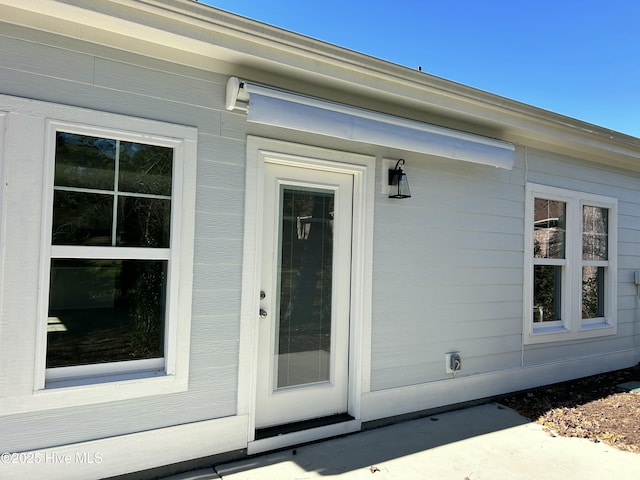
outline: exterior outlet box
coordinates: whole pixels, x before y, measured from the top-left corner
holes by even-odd
[[[459,352],[452,352],[445,354],[445,370],[447,374],[452,374],[461,370],[462,368],[462,361],[461,356]]]

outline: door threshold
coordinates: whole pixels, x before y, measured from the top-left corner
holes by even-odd
[[[255,439],[260,440],[271,437],[283,435],[299,431],[311,429],[351,421],[355,418],[347,413],[333,415],[280,425],[259,429],[256,430]]]
[[[251,455],[302,444],[356,432],[361,430],[361,421],[355,419],[347,414],[338,416],[346,420],[339,419],[334,423],[310,427],[285,433],[278,433],[272,436],[259,438],[256,435],[256,440],[248,443],[247,454]],[[308,422],[297,422],[291,425],[303,424]],[[323,418],[335,418],[335,416]]]

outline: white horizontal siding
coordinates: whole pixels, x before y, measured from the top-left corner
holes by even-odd
[[[4,68],[0,68],[0,76],[2,80],[3,93],[18,96],[56,103],[71,105],[98,110],[117,113],[135,117],[140,117],[190,126],[197,126],[199,130],[216,136],[220,134],[220,111],[140,96],[126,92],[94,87],[88,84],[67,81]]]
[[[215,239],[224,238],[235,239],[242,238],[243,228],[242,222],[244,218],[236,212],[227,213],[224,211],[199,210],[198,213],[199,222],[196,226],[196,237],[203,240],[208,239]]]
[[[89,452],[89,459],[98,459],[92,454],[100,453],[102,462],[71,462],[73,464],[44,462],[7,464],[3,465],[3,480],[12,480],[30,478],[46,478],[52,480],[83,480],[97,478],[113,477],[136,471],[140,471],[209,456],[214,451],[232,451],[242,449],[246,444],[246,432],[248,428],[248,416],[235,416],[220,419],[145,431],[139,433],[101,439],[88,443],[75,443],[32,452],[35,458],[49,458],[53,456],[75,458],[78,453]]]
[[[374,391],[445,379],[444,353],[459,349],[463,358],[463,375],[475,374],[637,350],[640,344],[637,320],[637,290],[633,282],[633,272],[640,269],[640,175],[547,152],[518,148],[515,168],[510,172],[497,172],[429,159],[407,159],[406,167],[413,198],[396,202],[381,197],[376,207],[371,387]],[[524,247],[524,185],[527,181],[619,198],[619,244],[618,335],[593,340],[553,343],[522,348],[522,319]]]
[[[87,441],[194,422],[211,418],[210,411],[215,410],[226,413],[218,417],[229,416],[235,414],[235,398],[230,400],[224,392],[227,388],[227,383],[237,377],[237,366],[223,366],[206,370],[200,375],[206,378],[209,387],[205,389],[189,386],[194,392],[171,399],[164,396],[153,397],[135,402],[135,410],[126,404],[106,405],[102,408],[91,407],[77,407],[72,409],[48,411],[35,414],[14,415],[2,418],[2,451],[22,451]],[[232,346],[225,348],[216,344],[220,357],[234,352]],[[199,402],[194,402],[194,397],[199,397]]]
[[[5,71],[12,70],[52,78],[57,78],[65,82],[74,82],[88,84],[92,82],[94,61],[92,57],[71,51],[51,47],[37,43],[25,41],[3,36],[2,41],[3,47],[0,51],[0,64]],[[39,62],[33,62],[34,58],[38,58]]]
[[[219,109],[225,100],[226,90],[223,85],[195,78],[150,68],[145,68],[140,65],[134,65],[96,57],[94,64],[94,72],[93,85],[101,88],[133,94],[143,98],[158,99],[164,102],[174,102],[178,104],[213,109]]]
[[[424,157],[407,159],[406,167],[413,198],[400,201],[380,197],[376,208],[373,269],[374,283],[371,386],[374,391],[445,379],[444,354],[458,349],[462,354],[465,374],[518,366],[521,360],[523,247],[523,184],[512,184],[522,176],[518,170],[510,172]]]
[[[237,123],[228,139],[221,136],[226,77],[106,48],[40,33],[33,37],[48,44],[8,37],[25,32],[19,27],[0,28],[0,75],[3,93],[57,103],[198,127],[198,163],[191,355],[189,390],[183,393],[106,404],[0,417],[0,451],[17,451],[78,442],[235,415],[237,403],[239,317],[242,253],[245,145],[234,137],[244,137],[243,125]],[[12,211],[5,219],[8,230],[24,234],[8,236],[5,246],[5,271],[21,271],[22,275],[11,280],[11,295],[4,295],[1,329],[4,342],[8,338],[14,346],[35,340],[38,266],[38,253],[40,248],[41,198],[28,192],[41,192],[43,145],[31,145],[31,151],[9,151],[8,176],[12,181],[7,196],[12,205],[20,205],[20,216]],[[12,384],[0,385],[0,394],[32,394],[34,364],[12,364]],[[44,126],[32,119],[24,119],[23,131],[37,132]]]

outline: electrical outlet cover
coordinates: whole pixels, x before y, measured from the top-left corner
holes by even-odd
[[[445,373],[448,374],[452,374],[461,369],[461,356],[459,352],[450,352],[445,354]],[[456,356],[459,360],[459,364],[460,368],[456,369],[455,371],[452,367],[453,365],[453,361]]]

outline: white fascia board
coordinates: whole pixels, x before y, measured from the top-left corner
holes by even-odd
[[[247,121],[329,136],[336,138],[395,148],[402,150],[492,166],[511,170],[514,163],[514,145],[507,142],[407,119],[349,106],[250,83],[231,76],[227,86],[227,109],[245,108],[237,106],[237,100],[249,101]]]

